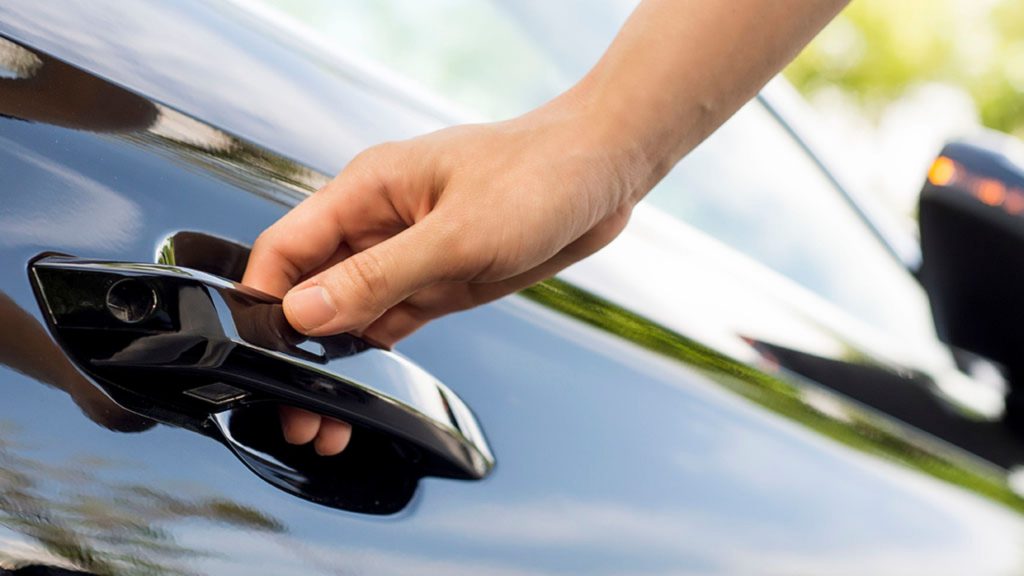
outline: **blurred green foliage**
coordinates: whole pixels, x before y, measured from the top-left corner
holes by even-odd
[[[785,74],[803,94],[811,96],[822,88],[835,87],[854,97],[869,115],[877,112],[912,88],[922,83],[941,82],[961,87],[974,99],[983,125],[1024,137],[1024,2],[1012,0],[854,0],[790,66]]]

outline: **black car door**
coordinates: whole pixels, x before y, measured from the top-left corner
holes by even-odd
[[[95,45],[113,30],[93,27],[94,43],[72,34],[102,19],[71,5],[48,24],[43,7],[17,3],[5,8],[0,48],[0,176],[0,569],[39,573],[60,568],[92,574],[406,574],[945,573],[1004,574],[1022,567],[1020,500],[997,471],[839,398],[827,412],[791,383],[750,368],[562,281],[555,281],[492,305],[434,323],[399,346],[399,352],[454,391],[475,414],[497,463],[481,481],[424,476],[416,481],[409,500],[388,511],[373,507],[386,485],[343,495],[364,507],[331,505],[270,483],[214,434],[184,425],[156,402],[132,404],[110,397],[56,339],[30,272],[39,258],[55,254],[132,264],[189,263],[225,277],[238,272],[217,255],[236,251],[323,181],[315,155],[293,159],[217,125],[233,122],[223,100],[197,95],[163,103],[138,84],[112,82],[95,71],[111,63]],[[220,31],[224,52],[205,55],[225,66],[262,62],[276,82],[264,88],[281,94],[300,85],[334,90],[320,96],[340,102],[334,123],[352,125],[352,148],[423,127],[423,116],[351,69],[345,76],[276,41],[270,33],[201,3],[158,6],[140,3],[108,18],[163,15],[184,38]],[[358,477],[377,465],[373,441],[387,430],[356,430],[351,450],[362,457],[314,458],[305,447],[281,446],[273,410],[253,411],[246,443],[267,460],[337,478]],[[270,110],[246,128],[254,135],[300,141],[310,126],[292,129],[279,111]],[[191,64],[156,60],[161,78],[186,78]],[[60,53],[62,42],[86,51]]]

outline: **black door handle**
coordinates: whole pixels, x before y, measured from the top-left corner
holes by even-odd
[[[269,402],[289,404],[344,420],[399,440],[411,449],[424,475],[476,479],[486,476],[495,462],[473,414],[459,397],[435,378],[399,354],[376,348],[351,335],[309,339],[289,327],[278,299],[203,272],[175,266],[86,260],[52,255],[34,262],[30,270],[41,304],[59,341],[84,369],[100,381],[129,391],[173,412],[204,415],[216,421],[216,415],[237,407]]]

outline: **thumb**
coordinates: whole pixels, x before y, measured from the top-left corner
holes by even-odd
[[[360,329],[368,325],[390,308],[421,288],[446,278],[451,260],[444,248],[446,235],[427,218],[380,243],[350,257],[298,285],[286,294],[283,305],[288,321],[299,331],[309,335],[327,335]]]

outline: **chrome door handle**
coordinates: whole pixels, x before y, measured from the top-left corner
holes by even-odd
[[[204,272],[168,265],[127,263],[48,256],[32,263],[31,275],[44,311],[58,340],[86,371],[100,382],[127,389],[162,406],[214,415],[236,407],[265,401],[293,405],[369,428],[400,440],[413,448],[425,475],[472,479],[484,478],[495,462],[475,417],[458,396],[431,375],[401,355],[374,347],[352,334],[310,339],[291,329],[284,316],[279,299]]]

